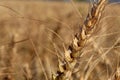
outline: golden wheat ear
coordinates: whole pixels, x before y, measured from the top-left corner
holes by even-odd
[[[54,76],[53,80],[71,80],[72,78],[72,74],[76,64],[77,64],[77,58],[83,53],[81,52],[85,45],[87,41],[87,40],[91,35],[91,34],[93,31],[96,25],[99,21],[100,19],[105,6],[106,0],[100,0],[97,2],[93,3],[93,5],[90,12],[88,14],[86,18],[86,19],[83,24],[80,28],[79,34],[78,32],[74,37],[74,39],[73,39],[71,44],[69,45],[68,49],[65,49],[64,56],[65,54],[64,61],[59,61],[59,70],[57,72],[56,77]]]

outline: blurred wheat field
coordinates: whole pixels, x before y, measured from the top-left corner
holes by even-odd
[[[49,80],[51,80],[52,75],[53,73],[54,75],[58,68],[58,57],[63,58],[64,47],[66,47],[70,44],[72,39],[73,39],[73,35],[79,31],[79,27],[83,22],[90,8],[90,7],[88,3],[75,3],[75,7],[72,3],[58,2],[41,2],[35,1],[37,2],[31,1],[32,2],[18,1],[1,1],[0,4],[0,80],[46,80],[46,76]],[[112,78],[115,74],[115,71],[119,69],[120,67],[120,12],[119,10],[120,6],[119,4],[108,4],[105,9],[101,19],[97,26],[97,27],[88,42],[88,43],[83,50],[84,51],[84,55],[80,58],[73,75],[73,80],[82,80],[82,77],[83,73],[87,66],[89,66],[91,71],[88,80],[116,80]],[[105,56],[101,57],[102,54],[106,54]],[[80,14],[81,12],[82,17],[81,19]],[[97,62],[97,59],[101,61]],[[29,41],[29,37],[31,38]],[[77,12],[79,11],[80,13]],[[38,53],[37,55],[35,54]]]

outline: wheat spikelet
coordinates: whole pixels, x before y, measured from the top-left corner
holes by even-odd
[[[98,3],[93,3],[93,5],[91,11],[87,16],[85,21],[84,22],[84,23],[80,28],[79,34],[78,32],[74,37],[73,41],[72,41],[71,45],[69,45],[68,49],[65,49],[64,56],[65,54],[65,58],[64,61],[59,60],[59,71],[58,69],[57,73],[56,77],[53,78],[53,80],[70,80],[72,79],[72,75],[73,69],[74,69],[76,64],[77,64],[77,58],[81,55],[83,47],[85,46],[87,40],[91,35],[91,34],[93,31],[96,25],[99,21],[101,17],[102,12],[104,8],[106,1],[107,0],[99,0]]]

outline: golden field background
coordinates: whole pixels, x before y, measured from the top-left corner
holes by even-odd
[[[86,3],[77,3],[53,2],[41,2],[35,1],[37,2],[31,1],[32,2],[18,1],[1,1],[0,4],[0,80],[46,80],[45,75],[45,73],[49,80],[51,80],[52,74],[55,74],[58,68],[58,60],[57,56],[58,56],[63,59],[64,46],[67,47],[69,43],[70,44],[74,34],[78,32],[79,31],[79,27],[83,22],[90,8],[90,6]],[[96,28],[90,39],[89,39],[88,43],[83,51],[84,55],[80,58],[75,70],[75,74],[73,74],[73,80],[82,80],[84,70],[87,65],[92,66],[93,70],[91,69],[90,75],[88,80],[107,80],[113,76],[115,72],[116,69],[120,68],[120,47],[119,49],[120,43],[119,39],[120,35],[120,10],[119,12],[120,5],[118,4],[108,4],[100,21],[96,27]],[[101,57],[102,54],[107,54],[103,57]],[[11,79],[6,79],[6,76],[10,78]],[[81,19],[80,14],[81,12],[82,17]],[[92,56],[92,60],[89,62],[91,58]],[[95,61],[100,60],[97,62]]]

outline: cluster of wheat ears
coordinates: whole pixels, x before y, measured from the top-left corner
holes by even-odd
[[[95,60],[93,63],[89,63],[92,61],[93,57],[92,55],[86,64],[86,65],[80,75],[78,72],[79,72],[79,68],[83,66],[81,65],[78,66],[78,63],[80,63],[81,59],[85,54],[84,53],[86,46],[89,42],[92,37],[92,35],[97,28],[98,24],[99,23],[102,16],[102,14],[106,5],[107,5],[107,0],[98,0],[93,2],[91,8],[88,13],[86,18],[81,26],[79,26],[78,33],[75,34],[73,40],[71,40],[71,44],[66,48],[65,46],[64,49],[64,57],[62,57],[62,58],[57,55],[58,59],[58,69],[55,74],[54,72],[51,76],[50,74],[51,78],[50,80],[77,80],[75,79],[84,80],[103,80],[120,80],[120,68],[119,64],[118,66],[115,70],[111,75],[109,78],[109,76],[104,79],[103,79],[104,77],[100,79],[94,79],[94,76],[97,76],[97,75],[92,76],[92,77],[90,76],[91,74],[93,75],[92,72],[95,67],[102,59],[106,57],[107,53],[113,48],[118,45],[119,45],[119,39],[117,39],[117,40],[111,48],[104,53],[102,54],[97,58]],[[4,73],[6,73],[2,79],[3,80],[14,80],[10,73],[11,71],[12,73],[11,65],[12,67],[12,61],[15,49],[14,48],[15,44],[18,43],[28,40],[30,41],[34,51],[36,53],[36,57],[33,58],[36,58],[37,58],[38,62],[42,65],[42,61],[40,60],[39,55],[39,54],[36,49],[34,42],[32,40],[30,35],[28,35],[28,38],[20,41],[15,42],[14,39],[14,37],[13,36],[10,42],[9,42],[7,47],[1,47],[6,49],[5,50],[7,51],[3,52],[5,56],[1,56],[4,58],[4,62],[7,69],[5,69]],[[22,75],[25,77],[25,80],[38,80],[40,79],[36,79],[35,76],[31,76],[30,72],[28,68],[28,64],[27,66],[26,64],[23,70],[25,74],[26,75]],[[46,80],[49,80],[45,71],[44,67],[42,66],[41,70],[42,69],[44,76],[45,74]],[[36,66],[32,65],[34,69]],[[100,50],[99,52],[101,53],[101,50],[99,49]],[[36,64],[34,61],[33,64]],[[33,72],[35,73],[33,75],[38,73]],[[11,9],[11,10],[15,12],[15,11]],[[24,18],[23,16],[22,18]],[[78,75],[80,76],[77,76]]]

